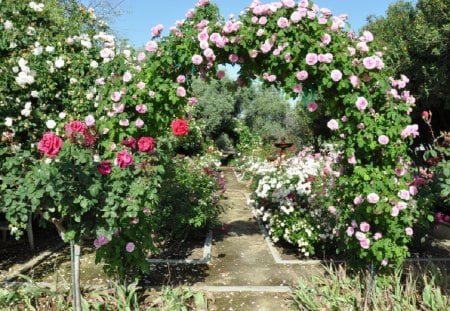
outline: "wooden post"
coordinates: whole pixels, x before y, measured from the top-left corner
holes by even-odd
[[[30,250],[33,251],[35,250],[34,237],[33,233],[32,218],[32,214],[30,214],[28,219],[27,228],[26,227],[28,239]]]

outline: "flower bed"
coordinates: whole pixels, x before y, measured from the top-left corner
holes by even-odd
[[[333,183],[334,178],[340,174],[337,172],[333,172],[331,167],[332,163],[336,162],[337,154],[331,152],[314,154],[311,149],[306,149],[279,165],[265,161],[255,163],[248,168],[254,175],[252,186],[252,203],[257,215],[261,217],[271,237],[274,242],[283,241],[296,247],[302,257],[308,258],[316,255],[319,250],[325,250],[335,243],[337,218],[336,209],[331,206],[326,208],[325,202],[328,192]]]

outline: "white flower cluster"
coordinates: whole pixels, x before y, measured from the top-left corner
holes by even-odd
[[[28,62],[23,58],[20,58],[18,62],[18,63],[20,70],[16,67],[13,68],[13,71],[18,72],[18,76],[15,79],[16,83],[20,86],[24,88],[34,83],[35,79],[34,77],[35,73],[31,70],[29,66],[27,66]]]
[[[29,3],[29,7],[35,11],[38,12],[42,12],[45,6],[43,3],[37,3],[33,1]]]

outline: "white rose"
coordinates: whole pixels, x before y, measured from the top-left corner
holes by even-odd
[[[21,115],[25,116],[23,117],[28,117],[31,113],[31,109],[25,109],[27,108],[21,110]]]
[[[90,66],[93,68],[98,68],[98,62],[94,60],[93,59],[90,63]]]
[[[64,112],[60,112],[58,116],[60,119],[64,119],[66,117],[66,113]]]
[[[63,59],[60,57],[56,59],[54,65],[55,63],[55,67],[57,68],[61,68],[63,67],[65,63]]]
[[[32,96],[30,97],[37,98],[39,97],[39,92],[35,90],[32,90],[30,95]]]
[[[4,29],[7,30],[8,30],[13,28],[13,23],[11,21],[7,20],[4,22]]]
[[[13,123],[13,119],[9,117],[7,117],[4,122],[7,127],[11,127]]]
[[[45,51],[49,53],[53,53],[55,49],[53,46],[46,46]]]
[[[53,120],[48,120],[46,123],[46,125],[48,129],[52,129],[56,127],[56,122]]]

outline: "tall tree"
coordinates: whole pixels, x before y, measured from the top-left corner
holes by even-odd
[[[410,81],[409,87],[417,98],[417,105],[413,117],[418,122],[421,110],[433,110],[435,116],[434,123],[436,130],[450,129],[450,90],[448,86],[450,82],[450,0],[419,0],[414,8],[410,2],[398,1],[389,6],[386,17],[368,17],[368,23],[363,29],[373,32],[378,43],[385,48],[387,62],[393,70],[392,75],[403,73],[409,77]]]

